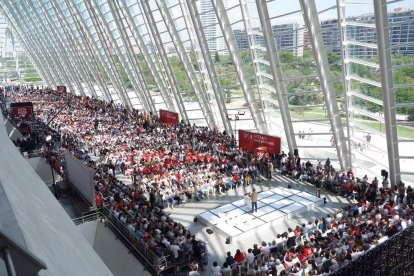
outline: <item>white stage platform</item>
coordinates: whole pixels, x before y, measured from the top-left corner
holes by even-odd
[[[267,191],[262,192],[258,194],[257,212],[251,213],[251,203],[247,206],[244,199],[239,200],[202,213],[198,215],[198,220],[205,225],[210,227],[214,230],[223,234],[233,240],[243,238],[244,235],[259,227],[264,230],[262,227],[270,228],[282,220],[290,218],[294,215],[301,213],[323,204],[323,200],[309,193],[293,189],[278,187]]]

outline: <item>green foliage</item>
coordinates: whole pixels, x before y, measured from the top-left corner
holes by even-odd
[[[29,83],[38,82],[42,81],[42,78],[40,77],[26,77],[28,78],[23,78],[23,82]]]
[[[220,62],[220,56],[218,52],[216,52],[215,55],[214,59],[216,63]]]
[[[279,55],[280,62],[283,63],[292,63],[298,61],[300,61],[300,58],[295,56],[292,52],[288,51],[282,51]]]

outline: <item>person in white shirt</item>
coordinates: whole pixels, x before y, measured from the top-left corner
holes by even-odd
[[[223,267],[221,270],[221,275],[224,276],[231,276],[232,272],[232,270],[229,266],[227,262],[224,262]]]
[[[170,246],[170,242],[162,235],[162,239],[161,242],[168,248]]]
[[[262,262],[260,269],[261,272],[265,272],[268,271],[269,268],[268,267],[265,262]]]
[[[216,261],[215,262],[214,260],[213,265],[211,269],[212,273],[212,276],[219,276],[223,275],[221,273],[221,267],[219,266],[218,265]]]
[[[279,275],[281,271],[285,270],[285,267],[284,266],[279,259],[276,259],[275,262],[275,266],[277,271],[277,275]]]
[[[175,240],[171,246],[170,245],[170,250],[173,251],[175,259],[176,258],[178,258],[178,252],[180,249],[180,247],[176,244]]]
[[[269,256],[270,252],[270,251],[269,247],[265,241],[262,242],[262,247],[260,248],[261,254],[263,257],[268,256]]]
[[[201,275],[197,270],[197,268],[193,268],[192,271],[189,272],[188,276],[200,276]]]
[[[245,258],[247,263],[250,264],[252,264],[254,261],[255,257],[253,253],[251,248],[249,248],[248,251],[248,253]]]

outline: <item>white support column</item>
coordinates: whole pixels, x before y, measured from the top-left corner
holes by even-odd
[[[140,77],[134,74],[131,69],[132,65],[128,63],[126,58],[124,54],[122,54],[117,44],[113,35],[113,32],[110,28],[106,18],[102,12],[99,6],[92,0],[91,11],[95,15],[93,20],[96,28],[103,28],[102,30],[107,35],[104,36],[98,32],[98,36],[99,36],[105,52],[112,64],[116,64],[110,52],[108,52],[109,47],[113,48],[121,64],[133,86],[136,94],[139,98],[142,103],[149,106],[147,99],[150,97],[148,91],[144,91],[144,89],[141,84],[136,80]],[[129,102],[131,109],[132,105],[127,94],[126,88],[119,74],[118,73],[119,78],[117,78],[119,83],[123,90],[121,92],[124,96]],[[107,44],[105,37],[110,41],[107,41],[111,44]],[[144,93],[148,93],[147,97]],[[108,11],[109,14],[112,11]],[[113,20],[116,21],[115,17]]]
[[[101,25],[97,18],[98,16],[92,3],[94,3],[94,0],[88,0],[84,2],[89,14],[97,35],[101,44],[105,56],[109,63],[106,63],[104,58],[102,59],[103,63],[101,63],[111,66],[107,69],[110,69],[108,75],[110,79],[112,84],[114,87],[124,106],[128,108],[132,108],[132,106],[128,96],[124,85],[114,62],[111,55],[108,51],[108,47],[105,42],[105,38],[101,29]],[[102,54],[98,49],[97,53]]]
[[[97,55],[93,48],[94,44],[92,40],[85,31],[83,25],[80,23],[83,23],[82,19],[80,19],[78,12],[74,11],[74,7],[71,6],[70,0],[62,0],[64,1],[68,11],[73,19],[76,28],[80,35],[81,40],[84,46],[88,53],[87,54],[92,62],[88,62],[92,69],[92,72],[94,72],[95,79],[97,82],[105,98],[108,102],[113,101],[113,99],[106,83],[103,75],[99,68],[97,58],[99,61],[99,53]],[[104,64],[102,64],[105,70],[106,68]]]
[[[387,10],[387,0],[373,0],[377,38],[379,62],[381,78],[381,86],[383,94],[383,104],[384,118],[386,137],[388,155],[390,186],[399,185],[401,178],[399,157],[398,138],[396,116],[396,112],[393,82],[391,54],[390,46],[389,33]]]
[[[247,2],[250,0],[239,0],[243,21],[244,26],[249,45],[249,51],[251,56],[253,68],[254,68],[256,84],[256,89],[258,90],[259,100],[262,106],[264,119],[266,124],[267,131],[269,132],[271,131],[270,122],[270,116],[267,116],[267,105],[266,101],[263,101],[261,84],[263,84],[262,78],[257,74],[261,70],[256,61],[257,57],[256,49],[254,49],[254,41],[251,36],[252,28],[248,11]]]
[[[45,48],[40,39],[34,27],[30,29],[30,25],[26,20],[26,23],[22,23],[24,19],[22,17],[22,12],[17,12],[15,8],[8,2],[4,2],[4,4],[12,15],[13,18],[18,20],[22,35],[26,37],[27,43],[28,45],[32,45],[32,47],[35,47],[34,54],[36,56],[39,58],[40,62],[49,72],[54,83],[58,83],[60,84],[64,83],[57,71],[58,66],[57,63],[58,61],[53,59],[50,55],[49,51]]]
[[[265,0],[256,0],[256,3],[264,37],[266,45],[271,70],[275,88],[278,96],[278,102],[279,106],[284,129],[286,135],[287,143],[289,148],[289,152],[293,153],[296,146],[296,140],[294,134],[290,112],[288,107],[287,94],[282,75],[281,66],[278,53],[276,47],[274,37],[272,32],[270,20],[266,2]]]
[[[46,39],[42,42],[38,42],[44,44],[48,46],[48,49],[52,59],[56,62],[57,67],[56,70],[63,75],[63,80],[64,78],[65,83],[61,83],[67,85],[72,93],[76,91],[73,86],[73,81],[71,78],[70,74],[67,74],[66,69],[67,66],[64,60],[59,55],[57,50],[57,46],[55,40],[51,37],[49,32],[44,28],[44,24],[35,10],[32,2],[28,1],[25,1],[31,9],[29,10],[25,4],[20,5],[20,11],[22,11],[25,17],[25,20],[29,20],[33,25],[38,27],[33,29],[38,33],[35,36],[39,38],[43,38]],[[31,13],[36,19],[37,21],[31,20]],[[48,43],[44,43],[44,41],[48,41]]]
[[[340,35],[341,54],[342,60],[342,68],[343,70],[342,75],[342,79],[344,87],[344,100],[345,98],[344,106],[346,115],[347,139],[347,144],[349,153],[350,167],[353,168],[355,160],[352,156],[351,138],[354,134],[353,132],[353,128],[350,124],[353,114],[350,113],[349,110],[352,106],[352,97],[350,96],[351,90],[351,81],[347,78],[350,74],[350,66],[348,60],[349,56],[349,52],[347,40],[347,31],[345,26],[346,20],[345,4],[345,0],[337,0],[338,27]]]
[[[172,19],[168,9],[165,4],[164,0],[156,0],[157,5],[166,25],[168,31],[172,39],[172,41],[177,51],[177,53],[182,63],[186,73],[191,83],[200,106],[203,114],[209,127],[213,128],[217,126],[216,119],[213,115],[211,107],[201,86],[198,79],[193,66],[187,54],[186,53],[177,30]]]
[[[171,90],[182,119],[188,123],[188,118],[187,113],[184,106],[181,95],[178,90],[178,85],[176,81],[168,59],[167,54],[162,43],[159,31],[149,5],[147,1],[142,1],[141,4],[143,8],[143,11],[147,19],[148,25],[153,37],[164,67],[166,69],[166,73],[168,80],[170,84]],[[160,79],[158,74],[156,74],[160,80],[159,81],[161,85],[164,82]],[[165,87],[164,90],[168,90]]]
[[[126,29],[124,25],[120,15],[119,15],[116,7],[111,5],[111,1],[107,2],[110,6],[115,19],[117,25],[123,39],[126,49],[126,54],[128,55],[129,61],[132,65],[132,69],[134,73],[138,78],[139,81],[142,85],[143,94],[145,99],[148,103],[149,107],[153,114],[157,114],[157,111],[146,80],[142,69],[133,52],[131,41],[126,32]],[[123,15],[129,25],[129,27],[132,33],[132,28],[136,27],[134,22],[130,23],[127,16]],[[156,80],[156,84],[159,88],[159,86],[157,78],[153,78]],[[149,68],[151,66],[148,64]],[[112,4],[115,5],[115,2]],[[158,74],[155,75],[158,77]]]
[[[97,74],[100,73],[91,68],[91,62],[86,59],[89,54],[83,51],[83,49],[81,45],[70,26],[66,16],[64,16],[61,9],[59,5],[52,1],[51,4],[61,23],[63,28],[66,32],[67,36],[69,36],[71,40],[70,42],[74,44],[72,46],[72,50],[75,51],[82,71],[82,73],[87,80],[88,86],[91,91],[92,95],[97,99],[97,95],[92,81],[89,74],[93,75],[95,80],[98,80]],[[97,84],[102,92],[104,91],[104,87],[98,82]],[[80,37],[82,41],[82,37],[80,36]]]
[[[176,111],[175,108],[174,103],[173,103],[171,98],[170,95],[169,95],[165,93],[167,91],[163,90],[160,90],[160,93],[162,98],[164,102],[167,107],[167,109],[172,111]],[[147,93],[146,96],[147,94],[146,99],[151,98],[151,93],[150,95],[149,90],[148,88],[143,92]],[[142,81],[145,83],[145,82],[144,78]],[[127,70],[129,70],[128,68]],[[154,108],[155,110],[155,107]]]
[[[264,119],[264,111],[263,106],[260,110],[261,103],[256,99],[251,87],[249,78],[246,72],[245,67],[242,61],[239,50],[236,43],[233,31],[230,24],[223,2],[220,0],[212,0],[212,4],[214,8],[221,29],[231,57],[246,100],[257,130],[261,133],[267,133],[267,127],[266,123]]]
[[[214,65],[208,46],[204,32],[199,13],[198,12],[196,3],[193,1],[186,1],[193,25],[196,31],[197,38],[203,57],[211,82],[215,97],[217,102],[220,115],[224,128],[228,134],[232,133],[232,129],[225,104],[223,93]]]
[[[75,93],[75,90],[73,86],[75,84],[79,93],[84,94],[82,87],[79,82],[78,78],[73,77],[76,73],[72,69],[71,61],[66,55],[65,50],[60,43],[59,38],[56,34],[54,29],[50,28],[50,32],[47,31],[45,23],[35,9],[33,2],[29,1],[26,1],[32,13],[35,17],[38,25],[43,35],[52,47],[52,54],[59,59],[60,66],[58,70],[62,73],[63,77],[68,84],[67,84],[72,92]],[[48,20],[47,13],[46,15],[39,4],[40,9],[43,14],[46,21]],[[50,39],[53,37],[55,39]],[[29,12],[29,10],[26,11]]]
[[[89,87],[89,91],[93,87],[83,77],[84,74],[79,74],[79,70],[82,70],[82,64],[76,60],[78,58],[74,55],[78,52],[73,50],[72,45],[68,40],[62,38],[62,34],[58,33],[57,32],[58,27],[49,14],[44,5],[43,2],[38,0],[38,4],[51,30],[51,32],[56,41],[57,45],[60,49],[58,52],[63,58],[67,65],[68,63],[67,71],[72,75],[72,79],[77,86],[82,96],[85,96],[86,94],[84,91],[81,80],[84,80]]]
[[[54,86],[55,84],[52,79],[46,67],[39,61],[38,57],[35,53],[34,55],[34,50],[32,49],[33,45],[26,42],[26,37],[25,39],[23,35],[21,35],[21,30],[18,23],[14,20],[15,19],[5,12],[4,14],[10,24],[13,31],[16,35],[18,39],[32,63],[36,68],[44,81],[45,81],[48,86]]]
[[[5,16],[8,18],[10,22],[14,22],[14,28],[18,31],[20,39],[24,44],[29,51],[32,57],[36,62],[38,68],[43,68],[43,71],[47,72],[46,74],[49,79],[49,85],[52,86],[56,85],[58,83],[57,78],[52,72],[50,68],[44,61],[44,54],[47,53],[42,53],[39,47],[42,46],[32,42],[35,41],[31,37],[32,33],[27,31],[28,26],[21,23],[20,18],[20,14],[15,14],[15,10],[9,6],[5,2],[3,6],[5,10]]]
[[[336,148],[339,161],[342,171],[347,171],[351,166],[350,157],[341,121],[340,112],[336,98],[336,93],[333,84],[332,76],[327,56],[326,50],[324,46],[320,24],[315,4],[313,0],[299,0],[302,8],[304,21],[308,29],[309,39],[311,43],[314,56],[321,85],[324,95],[327,112],[329,117],[333,136],[336,142]]]

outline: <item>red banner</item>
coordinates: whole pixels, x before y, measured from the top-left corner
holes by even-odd
[[[167,110],[160,109],[159,111],[160,113],[160,122],[167,124],[178,124],[179,122],[179,117],[178,113],[169,111]]]
[[[66,86],[60,85],[62,86],[56,86],[56,91],[62,93],[67,93],[67,89]]]
[[[14,117],[15,118],[19,118],[25,120],[26,120],[32,115],[33,111],[32,106],[19,106],[17,107],[12,107],[11,110]]]
[[[281,147],[281,138],[279,137],[272,136],[261,134],[239,130],[239,146],[242,150],[253,152],[260,148],[260,151],[264,151],[264,147],[268,153],[280,153]]]

